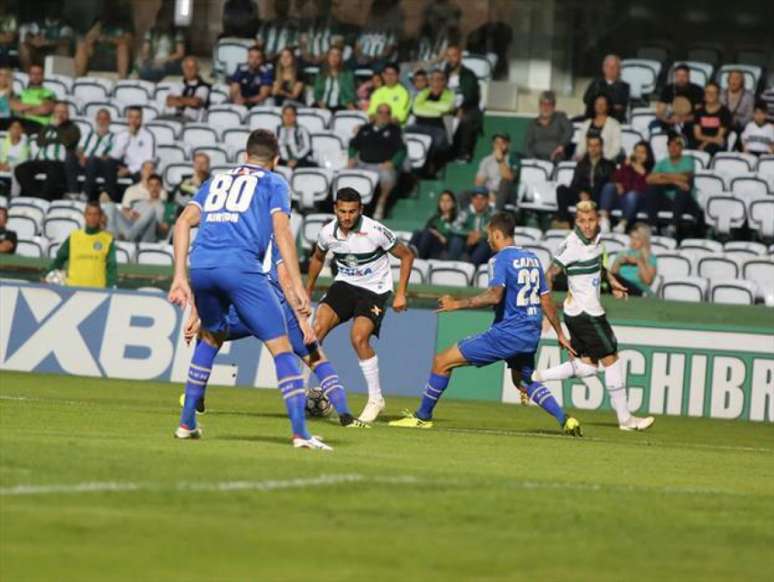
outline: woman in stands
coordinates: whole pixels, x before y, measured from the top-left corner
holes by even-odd
[[[614,231],[618,233],[625,233],[629,225],[633,224],[639,211],[645,211],[648,186],[646,180],[647,176],[652,170],[655,162],[653,152],[650,145],[647,141],[641,141],[636,144],[630,157],[615,172],[611,181],[603,187],[600,196],[600,228],[602,232],[609,232],[611,211],[619,208],[622,212],[622,216]]]
[[[316,106],[335,112],[341,110],[355,108],[355,91],[354,78],[352,72],[344,69],[342,51],[339,47],[331,46],[326,56],[326,65],[316,79],[314,87],[314,100]]]
[[[618,254],[610,270],[617,277],[618,281],[626,287],[629,295],[639,296],[651,294],[650,288],[657,274],[657,259],[651,252],[650,239],[650,229],[648,225],[643,223],[637,223],[630,232],[630,247]]]
[[[610,116],[611,104],[608,96],[603,94],[596,97],[593,106],[595,115],[581,124],[580,132],[581,138],[577,146],[575,157],[579,161],[586,152],[586,136],[600,136],[603,141],[603,157],[616,162],[622,157],[622,141],[621,128],[619,122]]]
[[[452,226],[457,217],[458,210],[456,198],[451,191],[447,190],[439,195],[436,212],[428,221],[424,229],[414,232],[410,242],[410,247],[414,250],[417,257],[422,259],[439,258],[447,250],[452,230]]]
[[[712,81],[706,85],[704,92],[704,103],[695,111],[693,130],[693,147],[706,152],[712,155],[725,149],[727,137],[733,122],[731,112],[719,101],[720,89],[718,84]]]
[[[297,62],[293,51],[287,47],[281,51],[276,60],[275,75],[272,91],[276,106],[282,106],[286,104],[296,104],[303,107],[305,85],[301,78]]]
[[[358,108],[364,111],[368,110],[370,103],[370,97],[375,91],[384,85],[384,82],[380,72],[374,72],[370,79],[359,86],[357,92]]]

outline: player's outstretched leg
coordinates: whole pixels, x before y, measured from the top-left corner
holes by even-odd
[[[374,322],[370,319],[359,315],[354,320],[351,332],[351,341],[358,358],[361,370],[366,380],[368,391],[368,400],[359,418],[362,422],[369,423],[375,420],[386,406],[382,393],[380,383],[378,357],[370,344],[370,338],[375,329]]]
[[[206,386],[210,376],[214,360],[219,350],[219,345],[213,345],[201,338],[196,345],[189,368],[187,381],[185,386],[184,401],[179,426],[175,433],[176,437],[181,439],[200,438],[202,434],[201,428],[197,427],[196,416],[196,408],[203,399]]]
[[[543,370],[535,370],[530,378],[536,382],[542,382],[568,379],[572,377],[583,378],[595,375],[598,371],[597,367],[578,358],[573,358],[559,365]]]
[[[545,411],[556,419],[564,432],[573,436],[582,436],[582,430],[579,421],[575,418],[565,413],[563,409],[555,399],[547,387],[538,382],[531,382],[524,385],[524,389],[529,398]]]
[[[655,421],[654,416],[642,417],[637,417],[631,414],[629,410],[627,395],[624,383],[624,373],[622,364],[616,353],[601,360],[605,371],[605,382],[610,398],[611,405],[616,412],[619,424],[619,428],[624,431],[638,431],[647,430]]]
[[[348,405],[347,398],[339,377],[330,361],[324,359],[311,365],[313,373],[317,376],[323,393],[329,400],[338,414],[341,425],[345,427],[356,428],[371,428],[368,424],[357,419],[352,415]]]

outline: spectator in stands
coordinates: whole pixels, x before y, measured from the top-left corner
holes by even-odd
[[[423,90],[415,97],[413,106],[414,122],[407,130],[413,133],[421,133],[432,137],[431,149],[429,155],[430,166],[428,170],[428,175],[433,175],[446,162],[450,146],[447,127],[447,121],[454,111],[454,93],[446,86],[446,75],[441,69],[432,72],[430,87]]]
[[[446,190],[439,195],[436,211],[430,218],[423,229],[414,232],[409,245],[414,251],[416,256],[421,259],[440,258],[448,249],[450,240],[453,234],[453,227],[457,217],[457,202],[453,192]]]
[[[694,121],[693,113],[701,104],[705,93],[700,86],[690,82],[690,69],[683,63],[674,68],[673,77],[673,82],[664,86],[656,105],[656,119],[651,124],[651,130],[660,130],[664,132],[673,131],[683,133],[686,126]]]
[[[102,108],[97,111],[94,126],[79,149],[79,156],[80,164],[85,170],[85,181],[84,190],[89,200],[97,200],[99,196],[96,178],[101,177],[106,180],[111,168],[112,161],[110,156],[115,136],[110,128],[111,120],[110,110]]]
[[[483,117],[480,107],[480,93],[478,80],[474,72],[462,64],[462,52],[459,46],[453,45],[446,50],[446,62],[444,70],[447,76],[449,88],[455,92],[457,101],[456,115],[459,122],[454,138],[454,150],[459,161],[468,162],[472,159],[477,137],[481,131],[483,124]]]
[[[360,84],[356,91],[357,103],[359,109],[367,112],[369,107],[371,97],[373,93],[385,84],[380,72],[374,72],[370,79]]]
[[[112,201],[119,201],[119,194],[117,184],[117,177],[130,177],[134,183],[140,179],[140,171],[143,163],[149,160],[155,160],[155,140],[153,134],[142,125],[142,109],[138,107],[128,107],[127,112],[127,129],[117,134],[114,139],[110,154],[110,162],[109,167],[105,174],[105,190]]]
[[[108,203],[103,205],[108,218],[108,229],[121,240],[136,242],[156,242],[158,226],[164,222],[165,214],[165,204],[168,198],[167,193],[163,190],[161,179],[155,172],[155,163],[147,162],[143,164],[141,181],[127,189],[119,207],[115,204]]]
[[[302,79],[296,58],[292,50],[284,47],[277,58],[277,63],[272,90],[272,94],[275,106],[281,106],[287,103],[293,103],[303,106],[305,99],[305,85]]]
[[[211,85],[203,80],[199,73],[198,60],[192,56],[188,56],[183,59],[182,63],[183,81],[176,89],[171,90],[166,99],[166,106],[175,109],[175,117],[183,121],[201,121],[204,117],[209,106]]]
[[[586,109],[585,115],[588,119],[596,116],[596,98],[601,95],[605,95],[610,105],[609,115],[621,123],[625,122],[626,115],[629,102],[630,90],[629,84],[622,80],[620,76],[621,70],[621,61],[617,55],[609,54],[604,58],[602,66],[602,76],[593,80],[584,94],[583,99]]]
[[[71,56],[74,38],[74,31],[61,17],[61,11],[64,3],[55,0],[51,0],[44,5],[39,6],[35,12],[39,19],[22,25],[19,32],[20,41],[19,48],[19,55],[22,67],[27,70],[32,64],[43,65],[46,56],[51,55]]]
[[[497,211],[503,210],[505,206],[513,201],[515,180],[510,153],[510,136],[498,133],[493,136],[492,143],[492,153],[481,160],[475,179],[475,185],[486,189],[490,197],[490,203],[493,203]]]
[[[21,117],[26,133],[37,133],[50,122],[56,99],[55,92],[43,86],[44,76],[43,66],[33,65],[28,68],[28,82],[26,86],[18,97],[14,96],[10,99],[10,107],[14,115]]]
[[[727,88],[720,94],[720,101],[730,112],[732,116],[732,121],[731,130],[741,133],[750,121],[752,119],[755,100],[753,93],[745,88],[745,79],[744,74],[740,71],[731,71],[728,76]]]
[[[10,192],[1,192],[7,196],[9,195],[13,197],[18,196],[20,192],[20,186],[15,176],[15,168],[30,159],[30,149],[28,137],[24,134],[21,122],[17,119],[13,119],[9,126],[7,134],[0,143],[0,172],[7,172],[11,174],[11,179]],[[0,191],[4,190],[4,185],[0,185]]]
[[[524,148],[527,158],[533,158],[557,162],[565,159],[569,147],[572,141],[574,131],[571,123],[564,112],[556,112],[556,99],[553,91],[544,91],[540,96],[538,117],[531,122],[526,131]]]
[[[657,275],[657,259],[651,252],[650,239],[650,227],[642,222],[634,225],[629,234],[630,238],[629,248],[620,252],[610,269],[611,273],[626,287],[629,295],[638,296],[651,294],[651,286]]]
[[[4,207],[0,207],[0,254],[14,254],[17,246],[17,233],[6,229],[8,217],[8,210]]]
[[[429,87],[429,78],[427,72],[423,69],[418,69],[411,75],[408,89],[412,99],[415,99],[417,95]]]
[[[63,102],[57,102],[54,107],[51,123],[40,132],[37,137],[38,152],[35,160],[25,162],[18,165],[15,170],[15,175],[21,187],[22,194],[51,200],[61,198],[65,192],[74,193],[79,192],[78,181],[79,166],[76,149],[80,139],[80,131],[77,125],[69,119],[68,105]],[[35,178],[40,173],[47,175],[42,187]]]
[[[376,221],[384,218],[390,193],[397,184],[399,173],[406,156],[406,148],[403,142],[400,126],[392,121],[392,114],[389,105],[385,103],[380,105],[373,120],[367,124],[360,126],[354,138],[349,143],[349,167],[369,170],[379,173],[379,193],[374,214]]]
[[[586,153],[586,142],[584,138],[590,135],[596,135],[601,137],[604,145],[603,154],[606,159],[617,162],[622,153],[622,140],[621,127],[617,120],[610,116],[610,101],[604,93],[594,99],[594,115],[582,123],[579,130],[580,138],[575,155],[576,160],[581,159]]]
[[[380,68],[387,62],[395,58],[398,48],[398,41],[403,30],[404,16],[401,6],[401,0],[374,0],[371,4],[369,13],[364,27],[359,31],[354,48],[354,59],[356,68],[365,67]]]
[[[270,63],[266,63],[263,50],[258,45],[253,45],[247,52],[247,62],[239,65],[229,80],[229,91],[232,102],[239,105],[243,105],[249,108],[255,105],[265,105],[270,104],[273,84],[273,69]]]
[[[282,110],[282,123],[277,129],[277,135],[280,152],[280,164],[291,168],[316,166],[312,158],[312,151],[311,136],[308,130],[297,123],[297,108],[292,105],[285,105]]]
[[[0,67],[0,131],[4,131],[8,129],[12,119],[10,102],[13,95],[12,74],[11,70],[6,67]]]
[[[185,55],[185,38],[182,31],[174,26],[174,2],[163,2],[157,14],[156,22],[145,34],[136,66],[140,78],[156,83],[168,76],[180,74],[182,60]]]
[[[399,66],[393,62],[384,67],[382,74],[384,85],[375,91],[371,96],[369,104],[368,113],[369,117],[373,117],[377,110],[378,106],[385,103],[389,105],[393,116],[393,123],[404,125],[408,118],[411,107],[411,98],[409,92],[399,81]]]
[[[106,2],[102,16],[95,21],[82,40],[78,44],[75,52],[74,63],[76,76],[85,76],[90,69],[116,71],[119,79],[126,79],[130,71],[133,42],[132,15],[118,2]]]
[[[342,51],[336,47],[331,47],[327,52],[325,66],[316,79],[314,87],[314,99],[316,106],[334,112],[345,109],[355,109],[355,89],[353,73],[343,68]]]
[[[113,235],[109,232],[104,231],[101,227],[104,217],[98,202],[88,202],[84,214],[84,229],[73,230],[66,240],[61,244],[54,259],[48,268],[47,273],[56,270],[62,270],[67,263],[66,281],[68,286],[77,286],[101,288],[116,286],[117,274],[117,264],[115,246]]]
[[[453,233],[449,242],[449,259],[458,260],[466,256],[468,260],[477,266],[488,261],[491,251],[487,241],[487,228],[492,216],[492,212],[489,202],[489,194],[485,188],[474,188],[469,208],[460,212],[453,226]]]
[[[717,83],[710,81],[705,88],[705,95],[703,104],[697,109],[694,115],[693,134],[693,147],[713,155],[719,151],[724,150],[726,146],[726,138],[733,122],[731,114],[727,108],[720,103],[719,97],[720,89]]]
[[[749,122],[741,135],[741,139],[743,151],[757,156],[765,154],[774,154],[774,124],[767,121],[767,105],[765,101],[759,100],[755,105],[752,121]]]
[[[15,14],[9,11],[8,4],[4,2],[0,7],[0,67],[10,67],[19,68],[18,43],[18,33],[19,23]]]
[[[774,86],[770,86],[759,95],[759,100],[764,102],[767,106],[767,119],[770,123],[774,123]]]
[[[569,211],[569,206],[575,206],[580,200],[592,200],[599,204],[602,188],[611,180],[616,167],[614,163],[603,156],[604,144],[600,136],[590,135],[585,138],[586,142],[586,150],[584,155],[577,163],[570,186],[561,185],[557,186],[557,201],[558,207],[556,228],[569,227],[573,219]]]
[[[254,38],[256,34],[259,22],[257,6],[253,0],[226,0],[223,6],[222,27],[222,33],[221,37]]]
[[[681,236],[680,227],[683,214],[691,214],[696,222],[698,232],[703,230],[703,212],[698,203],[693,186],[694,160],[689,156],[683,156],[684,138],[676,132],[671,132],[667,140],[668,157],[656,162],[653,171],[646,179],[650,187],[648,193],[648,205],[649,223],[653,229],[658,227],[658,212],[664,210],[673,212],[673,223],[670,234]]]
[[[600,228],[603,233],[609,232],[611,211],[619,208],[622,212],[622,218],[613,230],[618,233],[625,233],[628,226],[634,223],[638,212],[643,211],[647,208],[647,193],[648,189],[647,176],[652,171],[654,164],[654,157],[650,144],[646,141],[641,141],[635,145],[632,154],[615,172],[611,181],[604,185],[601,191],[599,207],[600,221]]]
[[[192,174],[184,175],[174,191],[174,201],[178,206],[183,207],[191,201],[203,183],[207,181],[210,177],[210,158],[206,153],[201,152],[194,154],[193,160]]]

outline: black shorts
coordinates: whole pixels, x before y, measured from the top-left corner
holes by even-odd
[[[564,321],[570,333],[572,346],[579,356],[584,356],[599,359],[618,352],[617,340],[605,315],[597,316],[592,316],[582,312],[579,316],[572,317],[565,314]]]
[[[386,305],[391,293],[377,294],[366,289],[340,281],[335,281],[320,302],[326,304],[336,313],[341,323],[357,317],[366,317],[374,323],[374,335],[378,337],[382,321],[386,311]]]

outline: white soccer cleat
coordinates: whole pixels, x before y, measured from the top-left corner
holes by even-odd
[[[542,382],[542,379],[538,370],[534,370],[531,376],[531,381],[534,382]]]
[[[369,399],[359,417],[359,420],[365,423],[373,423],[385,407],[385,402],[383,398],[379,398],[378,400]]]
[[[642,417],[631,416],[628,421],[619,425],[620,430],[625,431],[644,431],[654,424],[655,420],[654,416]]]
[[[333,448],[323,442],[322,441],[321,437],[312,435],[308,440],[294,435],[292,443],[294,448],[316,449],[326,451],[333,451]]]
[[[199,427],[190,430],[181,426],[179,426],[174,433],[174,437],[178,439],[198,439],[202,438],[203,432],[201,428]]]

